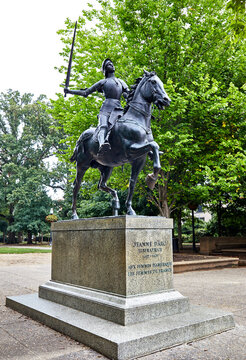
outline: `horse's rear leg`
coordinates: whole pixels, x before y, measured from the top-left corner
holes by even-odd
[[[72,205],[72,219],[78,219],[77,210],[76,212],[77,195],[81,185],[81,182],[85,173],[89,167],[89,166],[86,167],[81,164],[82,163],[77,163],[77,167],[76,178],[74,182],[73,194]]]
[[[145,164],[146,156],[139,158],[132,163],[131,177],[130,180],[128,189],[128,193],[126,203],[127,211],[127,215],[136,215],[136,214],[132,207],[132,199],[134,191],[138,177],[139,174],[143,168]]]
[[[117,193],[117,191],[107,186],[106,182],[110,177],[112,173],[113,168],[111,167],[104,166],[100,166],[99,169],[101,173],[101,177],[98,184],[98,189],[109,193],[113,196],[113,200],[112,204],[115,217],[116,216],[118,215],[118,210],[120,209],[120,205]]]

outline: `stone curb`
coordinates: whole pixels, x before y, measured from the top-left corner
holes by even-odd
[[[202,260],[186,261],[174,262],[173,265],[174,273],[179,273],[183,272],[199,270],[212,269],[226,267],[238,267],[239,262],[239,258],[230,258],[226,257],[228,258],[218,259],[208,259]]]

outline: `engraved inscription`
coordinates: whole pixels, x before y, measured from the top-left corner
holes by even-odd
[[[137,265],[133,264],[128,266],[128,276],[136,276],[147,275],[163,273],[170,272],[172,271],[172,262],[162,262],[158,263],[138,264]],[[132,269],[135,269],[133,272]]]
[[[134,242],[133,244],[133,248],[137,248],[139,254],[140,253],[160,253],[163,251],[163,247],[166,246],[167,242],[168,241],[153,241],[155,242],[150,241],[148,242]]]
[[[135,241],[132,243],[132,247],[140,256],[144,260],[149,261],[145,263],[131,264],[128,267],[128,277],[136,276],[140,276],[172,272],[172,261],[158,261],[158,257],[164,253],[165,248],[169,241],[165,240],[160,241],[156,241],[145,241],[143,242],[139,241]]]

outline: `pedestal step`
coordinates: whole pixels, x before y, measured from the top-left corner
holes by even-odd
[[[120,325],[50,301],[39,298],[37,294],[7,297],[6,305],[19,312],[41,322],[46,325],[58,331],[67,335],[76,340],[85,344],[112,359],[124,360],[134,358],[176,345],[192,341],[230,329],[234,327],[234,321],[232,315],[219,310],[192,306],[188,312],[147,321],[126,326]]]
[[[123,325],[127,325],[179,313],[187,312],[189,309],[189,299],[180,294],[178,291],[173,290],[152,294],[144,294],[136,296],[127,297],[119,296],[112,294],[70,285],[50,281],[39,287],[39,296],[44,299],[49,300],[98,317]]]

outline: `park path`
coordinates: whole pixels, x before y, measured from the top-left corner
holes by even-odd
[[[38,291],[38,286],[49,280],[51,268],[51,254],[42,254],[0,255],[0,360],[83,360],[107,359],[95,351],[84,345],[77,342],[10,309],[5,307],[5,300],[6,296],[26,294]],[[140,359],[142,360],[246,360],[246,267],[240,268],[229,268],[218,270],[190,272],[174,275],[175,289],[190,298],[191,304],[202,305],[214,308],[218,308],[233,312],[236,323],[235,329],[193,343],[182,345],[146,356]]]

